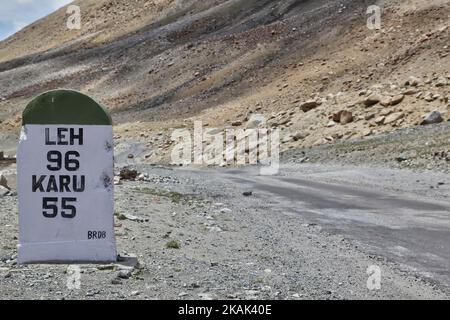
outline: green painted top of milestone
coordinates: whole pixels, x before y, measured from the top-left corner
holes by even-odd
[[[112,120],[110,115],[107,110],[90,97],[79,92],[71,90],[60,89],[41,94],[35,98],[28,104],[23,113],[23,125],[112,125]]]

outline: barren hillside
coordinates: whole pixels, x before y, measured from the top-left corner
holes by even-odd
[[[282,129],[283,150],[340,142],[419,125],[430,111],[439,111],[445,121],[450,117],[449,102],[450,89],[449,48],[450,0],[422,1],[377,1],[382,10],[381,30],[368,29],[366,10],[372,2],[360,0],[299,0],[277,1],[257,0],[175,1],[77,0],[82,12],[82,30],[67,30],[65,8],[33,24],[0,44],[0,85],[1,89],[0,126],[2,149],[14,154],[22,109],[32,97],[44,91],[61,87],[79,90],[95,97],[111,110],[116,126],[116,137],[119,149],[126,153],[133,152],[137,159],[152,162],[167,161],[171,150],[170,134],[174,128],[193,127],[193,119],[200,119],[209,127],[245,127],[251,113],[265,114],[270,126]]]

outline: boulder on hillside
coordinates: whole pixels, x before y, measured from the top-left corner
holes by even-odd
[[[370,95],[364,100],[364,104],[367,108],[368,107],[378,104],[381,100],[382,102],[383,98],[380,94],[375,93]]]
[[[422,81],[418,78],[414,76],[410,76],[408,80],[405,82],[405,86],[411,86],[415,87],[420,85]]]
[[[404,94],[400,94],[393,97],[389,96],[379,96],[369,97],[368,100],[370,97],[370,101],[367,102],[366,105],[369,106],[368,104],[373,103],[375,104],[376,103],[374,102],[380,98],[382,99],[378,102],[383,106],[386,107],[390,106],[394,106],[400,104],[404,99]]]
[[[386,124],[390,124],[395,122],[403,118],[405,113],[399,112],[388,115],[386,118],[385,118],[383,123]]]
[[[300,133],[302,132],[297,132],[297,133],[292,136],[294,137],[292,137],[294,141],[304,140],[308,135],[306,134]]]
[[[387,97],[383,97],[383,98],[380,102],[381,105],[385,107],[387,107],[391,105],[391,103],[392,97],[388,96]]]
[[[438,111],[432,111],[431,113],[425,116],[423,122],[422,120],[421,125],[426,125],[437,124],[443,122],[444,120],[441,113]]]
[[[397,95],[391,98],[390,103],[391,106],[394,106],[399,104],[403,101],[405,96],[402,94],[398,94],[400,95]]]
[[[300,109],[304,112],[307,112],[316,108],[319,106],[320,106],[320,102],[319,102],[315,100],[310,100],[305,102],[300,105]]]
[[[343,125],[353,122],[354,118],[352,112],[344,110],[345,111],[342,111],[340,119],[340,123]]]
[[[448,85],[448,80],[444,77],[439,77],[436,82],[435,85],[437,87],[443,87]]]
[[[346,110],[342,110],[332,115],[331,118],[333,122],[342,124],[343,125],[353,122],[354,118],[352,112]]]
[[[385,116],[381,116],[377,117],[374,121],[376,124],[380,125],[384,124],[384,122],[386,118]]]
[[[331,120],[336,123],[340,123],[341,113],[342,115],[342,110],[338,112],[333,114],[331,117]]]

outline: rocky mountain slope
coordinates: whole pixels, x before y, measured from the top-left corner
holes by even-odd
[[[172,144],[170,136],[174,128],[193,128],[193,120],[202,120],[205,126],[221,128],[244,128],[251,114],[264,114],[271,128],[281,128],[283,150],[296,149],[351,140],[424,124],[424,116],[434,111],[432,123],[450,119],[449,27],[450,0],[425,1],[417,0],[376,1],[382,10],[381,29],[373,31],[367,27],[367,9],[373,2],[358,0],[290,0],[286,1],[250,0],[172,1],[78,0],[73,3],[82,7],[82,30],[68,30],[65,26],[67,17],[65,8],[33,24],[0,44],[0,141],[4,151],[14,155],[22,111],[29,99],[43,91],[61,87],[76,89],[93,96],[110,109],[116,124],[116,139],[118,147],[124,154],[133,153],[135,159],[150,162],[168,162]]]

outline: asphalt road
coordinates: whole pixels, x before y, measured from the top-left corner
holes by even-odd
[[[361,249],[397,263],[400,268],[415,272],[446,287],[450,287],[450,202],[444,197],[436,196],[446,192],[447,185],[437,182],[441,187],[436,189],[436,194],[425,194],[432,188],[428,185],[447,178],[441,175],[433,176],[406,172],[398,173],[387,170],[357,169],[343,169],[339,174],[339,168],[329,169],[329,175],[322,167],[318,174],[289,169],[282,170],[280,176],[259,176],[257,172],[246,170],[223,171],[221,176],[253,191],[254,196],[275,201],[274,211],[287,212],[298,214],[305,220],[318,225],[328,232],[341,234],[360,245]],[[421,186],[413,190],[411,186],[424,180]],[[365,177],[371,182],[362,187]],[[377,183],[373,183],[375,176]],[[398,179],[388,178],[394,176]]]

